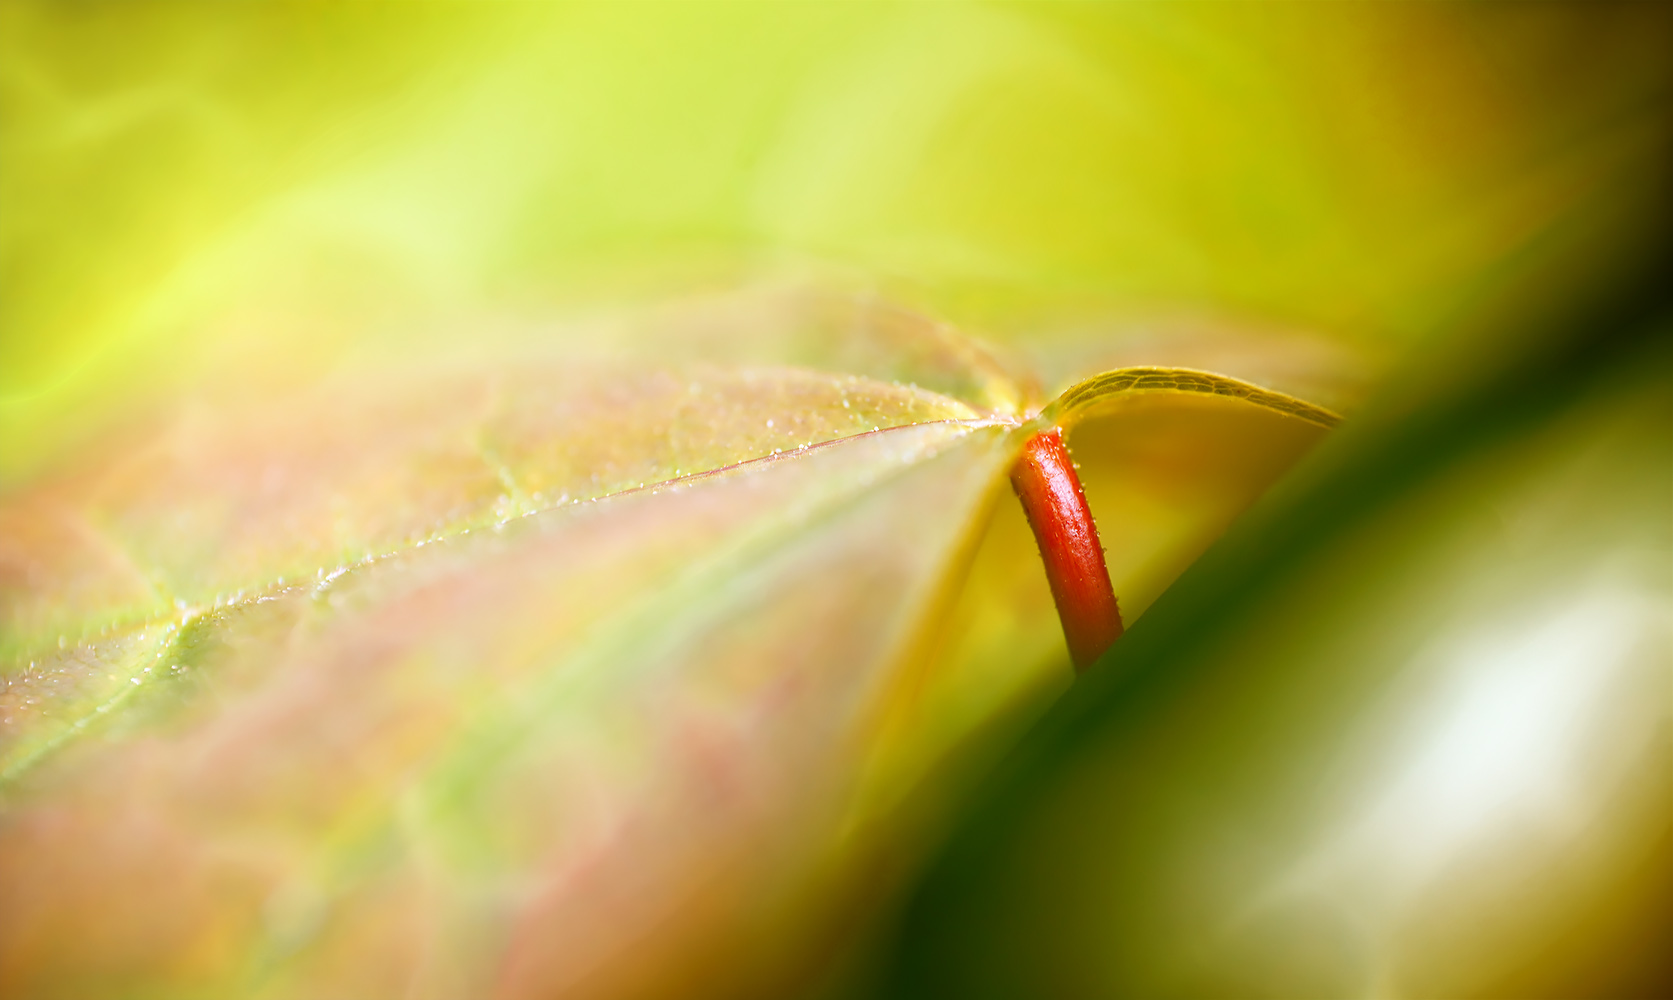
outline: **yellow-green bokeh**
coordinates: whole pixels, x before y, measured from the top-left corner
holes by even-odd
[[[1558,261],[1557,300],[1608,267],[1653,215],[1667,142],[1665,14],[1653,7],[1343,5],[623,4],[11,4],[0,7],[0,437],[0,483],[26,477],[89,433],[131,421],[191,387],[306,378],[351,356],[376,358],[462,343],[489,351],[553,312],[815,260],[999,338],[1049,344],[1079,320],[1188,306],[1319,329],[1381,360],[1419,339],[1467,329],[1482,290],[1536,246]]]

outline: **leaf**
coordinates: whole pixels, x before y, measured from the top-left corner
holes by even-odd
[[[335,381],[283,403],[190,411],[156,442],[15,494],[6,504],[9,671],[0,880],[9,916],[4,968],[12,988],[98,991],[139,982],[180,995],[300,995],[393,990],[414,976],[517,994],[670,990],[696,979],[767,991],[805,980],[835,930],[884,902],[974,773],[1070,674],[1036,554],[1004,480],[1028,424],[979,402],[1027,398],[947,329],[882,310],[876,329],[823,340],[828,358],[863,357],[972,393],[970,402],[909,385],[801,368],[594,362],[387,373],[354,391]],[[1224,377],[1174,372],[1166,392],[1144,371],[1106,382],[1070,432],[1076,447],[1112,470],[1087,482],[1095,506],[1122,517],[1111,570],[1141,606],[1323,432],[1271,396]],[[728,333],[759,356],[818,356],[793,334],[754,335],[746,321]],[[167,885],[167,920],[148,903]]]

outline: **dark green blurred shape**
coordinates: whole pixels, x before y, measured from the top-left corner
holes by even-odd
[[[903,997],[1029,997],[1668,996],[1673,976],[1665,946],[1673,914],[1673,363],[1673,341],[1656,259],[1636,288],[1527,332],[1531,355],[1438,391],[1422,367],[1338,437],[1173,587],[1047,718],[991,786],[908,908],[877,992]]]

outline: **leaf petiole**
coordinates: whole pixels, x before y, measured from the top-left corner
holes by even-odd
[[[1097,531],[1078,476],[1064,444],[1061,429],[1053,427],[1030,437],[1012,470],[1011,478],[1037,542],[1076,672],[1084,672],[1122,634],[1123,625]]]

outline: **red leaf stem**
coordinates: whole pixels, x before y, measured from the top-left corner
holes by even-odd
[[[1010,476],[1036,538],[1076,672],[1083,672],[1122,634],[1123,625],[1094,520],[1059,429],[1052,428],[1029,439]]]

